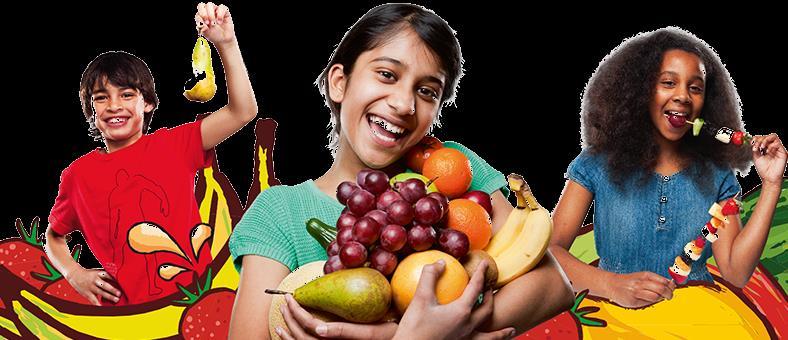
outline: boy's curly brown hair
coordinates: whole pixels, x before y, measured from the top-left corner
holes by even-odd
[[[581,111],[581,140],[583,148],[606,154],[611,177],[617,185],[622,186],[624,179],[639,175],[641,180],[647,179],[656,166],[659,148],[652,138],[643,138],[657,133],[649,115],[649,105],[655,93],[655,86],[665,51],[677,49],[687,51],[698,56],[706,68],[705,97],[700,117],[716,126],[724,126],[743,131],[744,127],[741,116],[742,106],[735,86],[726,68],[713,48],[690,32],[676,27],[668,27],[640,34],[625,40],[603,59],[587,83],[582,96]],[[751,165],[751,156],[747,147],[733,147],[719,142],[712,138],[695,137],[688,133],[680,140],[682,153],[692,164],[686,164],[693,180],[701,188],[709,188],[710,179],[707,175],[712,165],[734,169],[745,176]]]

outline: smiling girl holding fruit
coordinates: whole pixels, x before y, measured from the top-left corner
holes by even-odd
[[[692,264],[688,279],[711,282],[712,278],[706,268],[706,261],[713,253],[723,278],[741,288],[747,283],[757,264],[765,243],[780,193],[787,156],[786,151],[777,135],[754,136],[750,146],[733,141],[727,144],[706,136],[694,136],[688,133],[692,123],[700,119],[739,131],[743,130],[740,101],[729,74],[712,48],[690,33],[676,28],[664,28],[626,40],[601,62],[585,89],[581,110],[581,131],[584,149],[568,167],[567,183],[553,215],[554,231],[550,248],[569,276],[576,291],[585,289],[625,307],[640,307],[671,298],[675,284],[667,273],[676,255],[681,253],[687,242],[697,238],[701,228],[709,220],[708,207],[715,202],[722,203],[742,191],[733,170],[747,174],[752,160],[763,183],[758,203],[744,229],[738,215],[728,217],[729,222],[718,230],[719,239]],[[593,200],[594,204],[594,236],[600,260],[598,268],[582,262],[568,252]]]
[[[403,171],[400,160],[412,147],[417,145],[437,122],[441,108],[453,101],[458,82],[462,75],[462,60],[459,43],[447,23],[431,11],[415,5],[389,4],[373,8],[351,27],[335,50],[318,83],[331,111],[332,132],[329,137],[334,163],[320,178],[292,186],[277,186],[266,190],[254,201],[231,235],[230,247],[241,276],[231,324],[231,337],[267,337],[271,297],[262,291],[267,288],[274,288],[293,270],[307,263],[327,259],[326,252],[305,230],[304,222],[313,217],[332,222],[338,219],[344,206],[336,199],[339,183],[356,181],[357,174],[365,168],[380,169],[390,176]],[[569,307],[572,299],[565,277],[549,253],[536,268],[503,288],[496,294],[493,308],[491,292],[487,292],[482,306],[474,310],[469,306],[454,303],[448,320],[436,320],[436,324],[446,324],[444,335],[463,336],[472,331],[485,332],[496,330],[491,336],[507,336],[514,326],[521,332]],[[397,330],[397,324],[390,322],[371,325],[332,322],[326,323],[314,318],[289,299],[288,307],[282,310],[289,329],[277,328],[277,334],[284,337],[360,337],[391,338]],[[492,229],[496,231],[512,208],[501,190],[506,188],[506,178],[461,144],[446,142],[443,147],[456,149],[468,158],[474,172],[469,190],[481,190],[491,194],[493,205]]]

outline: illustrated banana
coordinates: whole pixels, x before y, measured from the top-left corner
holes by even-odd
[[[537,202],[526,182],[519,175],[513,174],[509,176],[510,183],[522,183],[518,188],[513,188],[515,192],[520,194],[530,210],[518,235],[506,249],[494,256],[499,272],[496,287],[500,288],[530,270],[539,263],[548,247],[553,227],[550,213]],[[518,196],[518,206],[521,201]]]
[[[211,48],[209,42],[203,37],[199,37],[193,50],[192,59],[192,68],[194,73],[194,77],[188,81],[185,87],[184,95],[189,101],[206,102],[213,98],[217,90],[217,86],[215,82],[215,76],[211,59]]]
[[[501,229],[494,235],[485,249],[484,249],[490,256],[495,257],[508,248],[514,241],[520,233],[525,222],[531,210],[528,205],[526,200],[521,190],[524,182],[522,177],[509,175],[508,178],[509,187],[515,194],[517,198],[517,206],[509,214]]]

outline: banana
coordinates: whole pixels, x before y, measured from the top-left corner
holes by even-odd
[[[192,59],[192,66],[194,74],[194,78],[190,79],[187,83],[184,95],[189,101],[206,102],[213,98],[217,90],[217,86],[215,82],[215,76],[211,60],[211,48],[209,43],[204,37],[199,37],[193,50]]]
[[[499,272],[496,288],[500,288],[528,271],[538,264],[548,247],[553,227],[550,213],[537,202],[524,180],[520,177],[523,185],[517,191],[523,198],[530,210],[518,235],[506,249],[494,256]],[[519,175],[509,175],[513,177]],[[518,196],[518,205],[520,200]]]
[[[508,176],[509,187],[515,194],[517,198],[517,207],[510,212],[504,224],[501,228],[493,237],[485,249],[484,249],[490,256],[495,257],[508,248],[514,241],[521,232],[524,224],[531,210],[521,190],[522,185],[522,177],[514,175]]]

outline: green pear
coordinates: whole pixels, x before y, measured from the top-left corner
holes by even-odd
[[[363,267],[359,268],[340,270],[320,277],[295,290],[293,296],[298,303],[304,306],[334,314],[346,320],[359,323],[371,323],[379,320],[385,315],[389,308],[392,295],[391,287],[388,281],[378,270]]]
[[[418,173],[412,172],[404,172],[406,173],[401,173],[391,178],[390,181],[392,188],[396,182],[402,182],[409,179],[413,178],[417,178],[423,181],[425,184],[429,183],[431,184],[427,187],[427,193],[438,192],[438,190],[435,184],[430,182],[430,179]]]

